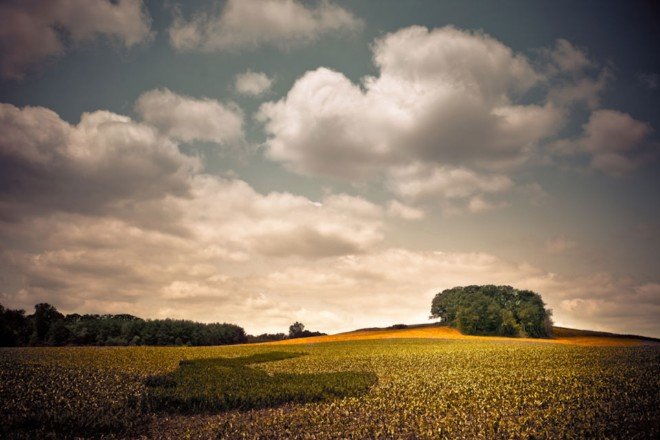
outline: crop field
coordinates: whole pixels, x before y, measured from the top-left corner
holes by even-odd
[[[660,438],[660,348],[656,345],[618,346],[585,346],[508,340],[400,339],[353,340],[294,345],[287,344],[211,347],[24,348],[0,350],[0,413],[3,438],[94,437],[117,438],[370,438],[490,438]]]

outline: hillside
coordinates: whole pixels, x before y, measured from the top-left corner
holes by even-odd
[[[411,325],[405,328],[368,328],[337,334],[272,342],[267,344],[285,345],[310,344],[315,343],[377,339],[406,339],[410,338],[431,339],[509,341],[524,341],[551,344],[563,344],[589,346],[613,346],[660,345],[660,340],[636,335],[625,335],[585,330],[572,329],[561,327],[553,327],[554,338],[549,339],[529,338],[515,338],[488,336],[471,336],[462,334],[455,328],[433,324],[420,324],[418,325]]]

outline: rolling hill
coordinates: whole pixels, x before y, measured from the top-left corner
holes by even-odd
[[[488,341],[522,341],[552,344],[562,344],[592,346],[609,346],[660,345],[660,339],[646,337],[634,335],[626,335],[586,330],[573,329],[561,327],[553,327],[554,337],[549,339],[531,338],[515,338],[491,336],[476,336],[464,335],[454,328],[435,324],[419,324],[406,326],[405,328],[368,328],[337,334],[270,342],[266,344],[284,345],[311,344],[328,342],[379,339],[438,339]]]

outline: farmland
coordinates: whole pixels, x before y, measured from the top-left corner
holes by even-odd
[[[0,394],[3,437],[87,436],[163,438],[585,438],[657,438],[660,432],[660,347],[650,344],[579,344],[538,342],[498,338],[415,338],[401,329],[401,337],[351,338],[327,337],[329,342],[212,347],[187,347],[24,348],[0,350]],[[217,382],[213,402],[240,402],[233,406],[195,405],[196,381],[205,382],[214,374],[252,375],[245,386],[234,384],[241,399],[227,400],[223,390],[232,384]],[[169,405],[168,395],[184,396],[176,405]],[[283,400],[276,390],[290,390]],[[270,387],[267,393],[258,392],[264,387]],[[184,377],[186,367],[193,372]]]

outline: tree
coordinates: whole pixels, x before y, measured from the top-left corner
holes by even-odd
[[[474,285],[463,287],[456,287],[439,293],[434,297],[431,307],[431,318],[439,318],[443,322],[458,329],[466,334],[541,337],[550,337],[552,328],[551,311],[545,309],[545,305],[540,295],[534,292],[526,290],[517,290],[510,286],[497,286],[491,285],[479,286]]]
[[[292,338],[296,338],[302,336],[304,332],[305,327],[303,323],[298,322],[293,323],[289,328],[289,337]]]
[[[314,331],[305,330],[305,326],[300,322],[296,322],[289,327],[289,338],[304,338],[308,337],[325,335],[325,333]]]
[[[31,317],[33,320],[36,339],[36,343],[42,343],[46,340],[46,336],[52,324],[57,321],[64,319],[64,315],[59,312],[55,307],[47,303],[40,303],[35,306],[35,312]]]
[[[17,346],[24,345],[28,342],[31,331],[31,326],[25,315],[25,310],[18,310],[6,309],[0,304],[0,346]]]
[[[49,328],[48,332],[46,336],[45,341],[48,345],[55,346],[60,346],[68,344],[71,340],[71,334],[70,330],[66,326],[64,320],[60,319],[53,322]]]

